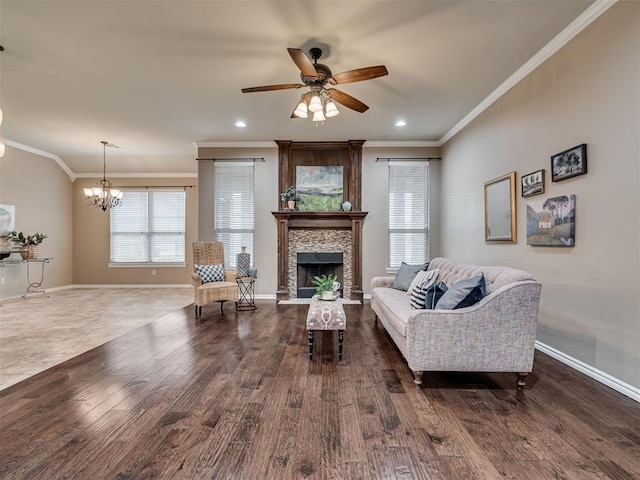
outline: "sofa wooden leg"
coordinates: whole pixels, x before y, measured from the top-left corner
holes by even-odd
[[[523,391],[525,387],[526,383],[525,380],[528,375],[528,373],[516,373],[517,377],[517,381],[516,383],[518,392],[519,391]]]
[[[414,377],[414,383],[417,385],[422,385],[422,378],[423,372],[421,371],[413,371]]]
[[[223,314],[223,309],[224,301],[220,301],[220,312],[222,316]]]
[[[195,318],[197,319],[199,318],[198,311],[198,305],[196,304],[194,304],[195,310]]]

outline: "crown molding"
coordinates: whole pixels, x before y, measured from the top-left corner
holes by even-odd
[[[194,145],[198,148],[277,148],[277,144],[273,141],[240,141],[236,142],[232,141],[231,142],[219,141],[208,141],[204,142],[194,142]]]
[[[31,153],[54,160],[63,170],[70,178],[71,182],[75,181],[76,176],[73,172],[60,157],[54,154],[37,149],[20,143],[5,139],[5,143],[7,146]]]
[[[384,148],[391,147],[395,148],[402,147],[439,147],[443,144],[439,141],[369,141],[367,140],[363,146],[363,148]]]
[[[472,110],[439,140],[440,145],[444,144],[507,92],[539,66],[562,48],[579,33],[619,0],[597,0],[562,31],[532,57]]]
[[[180,173],[119,173],[115,172],[108,175],[110,179],[117,178],[198,178],[198,172]],[[74,176],[77,178],[103,178],[103,173],[79,173]]]

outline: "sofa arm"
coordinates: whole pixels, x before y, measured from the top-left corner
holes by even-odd
[[[371,290],[378,287],[390,287],[393,283],[395,277],[383,276],[380,276],[372,278],[371,283]]]
[[[191,278],[193,286],[197,288],[202,285],[202,280],[200,276],[195,272],[192,272],[191,274]]]
[[[513,283],[500,288],[471,307],[455,310],[419,310],[408,319],[407,332],[408,359],[410,368],[415,370],[486,371],[499,371],[530,372],[532,368],[541,285],[533,280]]]
[[[225,281],[230,282],[236,282],[237,276],[237,270],[226,269],[224,270],[225,276]]]

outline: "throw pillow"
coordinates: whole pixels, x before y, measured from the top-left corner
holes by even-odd
[[[221,264],[214,265],[195,265],[195,269],[198,274],[201,278],[203,283],[222,281],[224,281],[224,266]]]
[[[419,271],[411,282],[409,287],[406,294],[408,294],[418,285],[422,284],[431,279],[432,277],[437,278],[438,269],[433,270],[425,270]]]
[[[427,290],[425,300],[425,309],[434,309],[439,300],[442,296],[448,289],[447,285],[443,282],[437,283],[439,284],[434,284]]]
[[[424,270],[428,268],[429,263],[427,263],[416,265],[410,265],[404,262],[402,262],[391,287],[395,289],[406,291],[410,288],[411,282],[419,271]]]
[[[436,309],[440,309],[449,310],[463,308],[470,306],[476,303],[486,295],[486,291],[484,275],[482,274],[478,276],[463,280],[455,284],[444,293],[436,305]]]
[[[435,284],[439,272],[438,268],[424,272],[418,272],[415,278],[420,278],[421,280],[415,283],[410,289],[408,293],[410,297],[410,304],[413,309],[424,309],[426,308],[425,304],[427,292],[431,286]]]

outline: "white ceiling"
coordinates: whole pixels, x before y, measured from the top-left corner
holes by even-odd
[[[117,0],[49,1],[0,0],[0,43],[6,50],[0,54],[0,106],[5,114],[0,134],[5,139],[59,156],[76,175],[102,172],[102,139],[122,147],[107,150],[107,173],[184,173],[197,171],[195,142],[250,142],[280,139],[303,140],[438,141],[500,85],[590,6],[594,0],[480,0],[462,1],[388,0],[330,1],[326,0],[196,1]],[[289,119],[302,90],[288,90],[243,94],[242,87],[299,82],[299,71],[286,51],[287,47],[308,49],[318,45],[326,51],[320,62],[328,65],[334,73],[379,64],[387,65],[389,76],[337,87],[370,106],[362,115],[341,106],[339,116],[328,120],[324,127],[316,127],[310,119]],[[242,130],[233,125],[240,118],[249,125]],[[397,119],[407,120],[404,128],[393,126]]]

